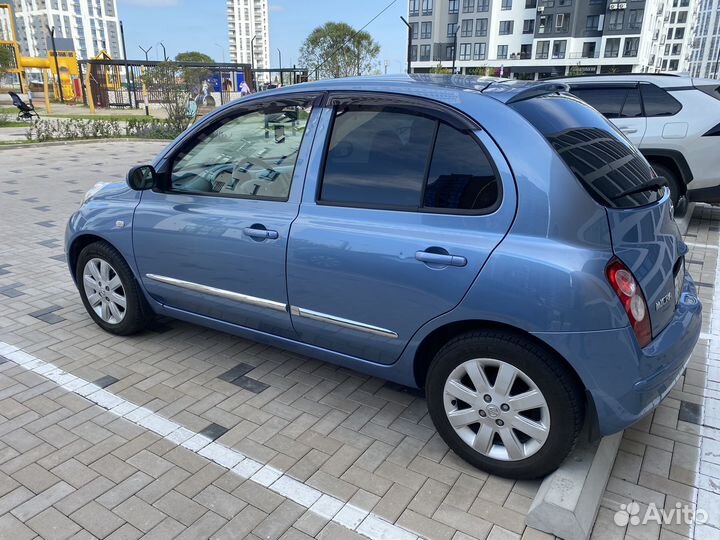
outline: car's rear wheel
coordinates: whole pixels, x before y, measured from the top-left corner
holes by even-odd
[[[582,394],[568,369],[552,355],[532,342],[514,334],[496,331],[476,331],[457,337],[445,345],[437,354],[431,365],[427,376],[426,391],[430,414],[438,431],[451,449],[468,462],[490,473],[515,478],[535,478],[545,476],[557,468],[572,450],[582,426],[584,406]]]
[[[669,185],[670,195],[673,205],[677,208],[679,199],[681,195],[681,187],[680,180],[672,170],[661,164],[653,162],[651,162],[651,165],[656,174],[666,179]]]
[[[79,255],[76,267],[76,280],[83,303],[89,315],[103,329],[116,335],[128,335],[136,333],[146,328],[151,319],[150,310],[127,263],[115,249],[105,242],[98,241],[90,244],[83,249]]]

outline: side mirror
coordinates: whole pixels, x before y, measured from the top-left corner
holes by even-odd
[[[132,168],[127,172],[126,182],[129,187],[134,190],[139,191],[151,189],[155,187],[157,183],[157,173],[152,165],[140,165]]]

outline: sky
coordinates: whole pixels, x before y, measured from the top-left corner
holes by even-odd
[[[170,58],[181,51],[196,50],[207,54],[217,61],[229,60],[226,0],[117,0],[119,15],[123,22],[128,55],[132,59],[141,59],[146,55],[139,49],[153,46],[148,56],[152,59],[162,59],[162,41]],[[298,64],[299,50],[303,41],[312,30],[328,21],[345,22],[358,29],[366,24],[393,0],[269,0],[269,19],[271,67],[279,67],[278,48],[281,52],[283,68]],[[388,74],[404,71],[407,29],[399,17],[407,13],[407,0],[397,0],[366,29],[381,46],[379,69],[384,70],[386,61]]]

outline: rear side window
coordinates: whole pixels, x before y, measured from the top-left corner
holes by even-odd
[[[652,179],[654,175],[650,166],[633,145],[604,118],[585,104],[566,95],[547,95],[515,103],[511,106],[540,131],[594,199],[604,206],[616,208],[629,208],[641,206],[657,201],[660,197],[659,190],[651,190],[629,195],[621,196],[623,192],[638,187]]]
[[[641,91],[646,117],[653,117],[672,116],[678,113],[682,108],[681,103],[664,90],[652,84],[641,84]]]
[[[319,196],[319,202],[369,208],[379,208],[436,212],[486,212],[496,208],[500,193],[499,182],[493,166],[483,148],[469,131],[456,128],[434,117],[403,106],[383,106],[354,104],[340,106],[336,111],[327,151],[323,178]]]
[[[637,88],[620,87],[588,87],[578,86],[572,88],[571,92],[597,110],[607,118],[630,118],[642,116],[642,110],[639,91]]]

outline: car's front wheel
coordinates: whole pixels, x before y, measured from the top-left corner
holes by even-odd
[[[490,473],[515,478],[535,478],[545,476],[557,468],[572,450],[582,426],[584,406],[583,397],[567,368],[545,350],[528,340],[510,333],[491,331],[478,331],[462,335],[447,343],[437,354],[431,365],[427,376],[426,389],[429,410],[437,430],[451,449],[468,462]]]
[[[90,244],[81,251],[76,266],[76,280],[83,303],[88,313],[99,326],[108,332],[119,335],[130,335],[145,329],[151,318],[150,311],[127,263],[115,249],[107,243],[98,241]]]

